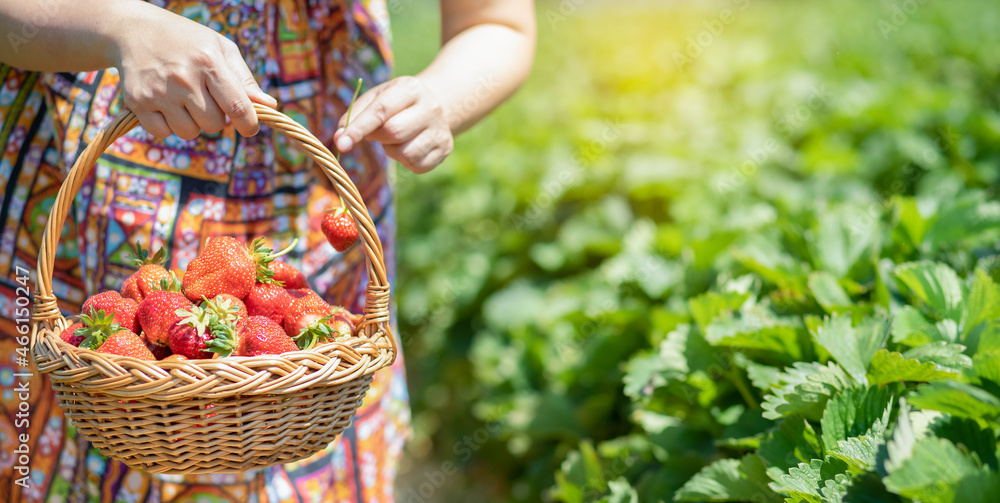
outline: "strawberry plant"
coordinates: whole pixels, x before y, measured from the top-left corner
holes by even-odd
[[[812,4],[733,2],[630,6],[619,3],[539,2],[539,53],[532,78],[515,98],[480,125],[457,139],[455,152],[441,168],[418,177],[399,170],[399,319],[411,384],[415,426],[410,469],[400,477],[401,494],[430,483],[436,491],[426,501],[819,501],[940,502],[993,501],[1000,490],[996,437],[1000,423],[1000,207],[1000,116],[996,111],[1000,8],[981,2],[920,3],[904,12],[904,2],[847,2],[840,11]],[[424,2],[413,2],[394,20],[401,74],[426,64],[437,30]],[[447,462],[460,468],[441,484],[435,475]],[[710,31],[728,8],[722,29]]]

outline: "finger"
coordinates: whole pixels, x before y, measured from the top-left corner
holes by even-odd
[[[421,107],[415,107],[411,106],[390,117],[384,124],[365,137],[368,140],[380,142],[384,144],[399,144],[407,142],[417,136],[422,130],[426,128],[427,121],[425,119],[427,112]]]
[[[253,136],[258,132],[259,128],[257,117],[244,85],[233,68],[236,64],[230,63],[227,56],[227,68],[219,70],[208,82],[208,89],[219,107],[230,119],[232,123],[242,136]],[[241,58],[240,63],[246,67]]]
[[[234,73],[240,80],[243,85],[249,99],[256,102],[273,108],[278,106],[277,99],[263,92],[242,56],[238,48],[235,44],[231,44],[226,52],[227,62]]]
[[[418,94],[407,86],[397,85],[387,88],[367,106],[360,110],[355,106],[351,120],[337,140],[336,144],[339,150],[347,151],[369,134],[383,125],[388,119],[416,102]]]
[[[353,106],[349,106],[352,116],[356,117],[358,112],[368,107],[374,99],[375,99],[391,85],[393,81],[389,81],[360,94],[354,102]],[[346,126],[348,116],[346,111],[341,116],[338,122],[338,131]]]
[[[171,131],[177,136],[183,139],[188,140],[194,139],[200,134],[201,130],[186,109],[180,105],[175,107],[171,107],[161,111]]]
[[[199,127],[207,133],[216,133],[222,130],[225,125],[225,115],[213,98],[207,88],[203,87],[200,93],[193,96],[185,106],[186,109]]]
[[[162,114],[157,111],[141,111],[133,110],[141,125],[144,130],[155,137],[162,139],[170,135],[171,130]]]
[[[396,160],[409,170],[418,174],[426,173],[442,162],[451,152],[453,145],[451,137],[427,128],[410,141],[397,145],[382,145],[388,156]]]

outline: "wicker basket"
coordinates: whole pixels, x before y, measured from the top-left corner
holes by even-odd
[[[382,247],[372,221],[356,187],[328,149],[308,131],[280,112],[255,104],[258,120],[286,134],[310,153],[338,190],[356,223],[367,258],[368,283],[363,317],[356,337],[278,356],[238,357],[178,362],[150,362],[78,348],[62,341],[58,335],[69,323],[60,313],[51,285],[57,241],[73,200],[98,157],[118,138],[139,124],[133,113],[127,110],[108,125],[81,154],[58,193],[44,232],[38,260],[38,282],[32,321],[31,352],[38,370],[49,375],[60,405],[82,435],[100,449],[101,453],[152,473],[188,474],[243,471],[302,459],[326,447],[350,423],[376,371],[393,363],[397,349],[389,325],[389,286],[385,270]]]

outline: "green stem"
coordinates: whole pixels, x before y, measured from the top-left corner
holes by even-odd
[[[751,409],[756,409],[760,407],[753,395],[746,386],[740,374],[735,369],[735,367],[732,367],[726,372],[740,394]]]
[[[357,82],[355,90],[347,112],[345,123],[345,130],[349,125],[353,106],[357,98],[361,88],[362,84],[362,80],[360,77]],[[339,163],[341,153],[338,151],[335,156]]]

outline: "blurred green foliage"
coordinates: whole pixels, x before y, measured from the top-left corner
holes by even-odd
[[[1000,205],[995,199],[1000,173],[1000,3],[983,1],[788,2],[780,1],[659,2],[539,1],[539,46],[533,76],[515,98],[458,140],[450,160],[426,176],[399,171],[399,320],[410,379],[416,435],[397,490],[402,501],[783,501],[969,501],[1000,486],[995,454],[1000,400],[996,283],[1000,278]],[[432,58],[439,38],[435,2],[391,1],[398,73],[413,74]],[[918,464],[943,459],[948,471]]]

